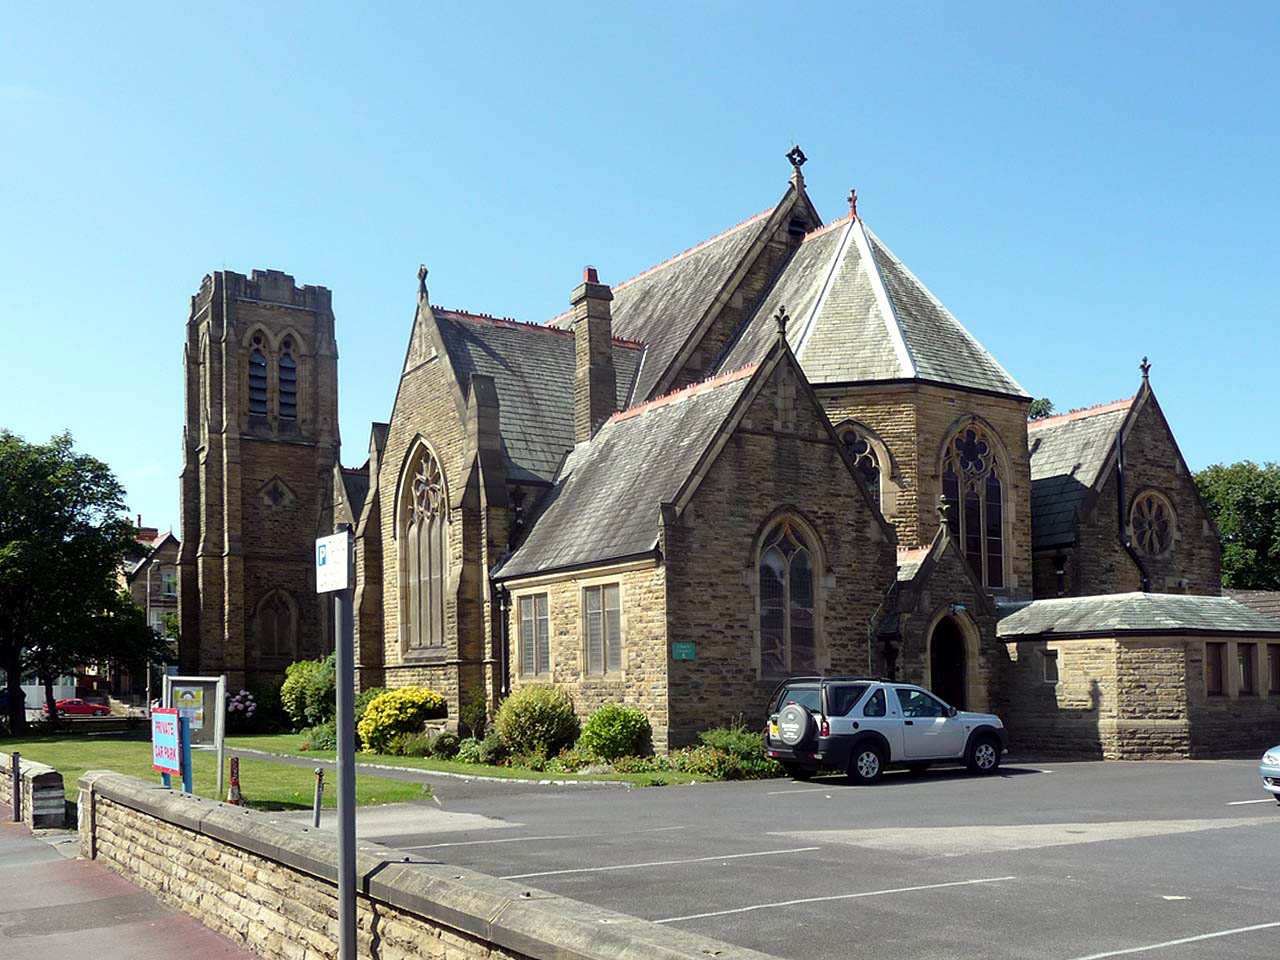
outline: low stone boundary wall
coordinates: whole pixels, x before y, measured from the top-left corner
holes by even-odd
[[[21,806],[20,813],[22,821],[31,828],[63,828],[66,824],[66,800],[62,775],[52,767],[21,757],[19,763],[19,774],[21,781]],[[9,752],[0,753],[0,803],[9,808],[13,801],[12,757]]]
[[[93,770],[80,778],[79,831],[82,856],[103,861],[125,877],[269,960],[313,960],[337,956],[337,837],[253,811],[175,792],[139,779]],[[358,954],[376,960],[480,960],[709,960],[770,960],[764,954],[668,928],[521,885],[364,842],[357,849]]]

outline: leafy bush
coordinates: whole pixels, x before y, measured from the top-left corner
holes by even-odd
[[[462,762],[491,765],[500,765],[507,759],[508,751],[497,732],[492,732],[482,739],[478,739],[473,737],[462,739],[459,743],[456,759]]]
[[[673,769],[666,757],[658,756],[622,756],[613,760],[610,765],[615,772],[622,773],[648,773],[666,771]]]
[[[723,779],[756,779],[781,776],[783,771],[780,765],[766,754],[762,732],[751,729],[739,720],[730,725],[710,729],[701,733],[700,738],[703,746],[719,751],[735,759],[737,763],[726,767],[734,774]]]
[[[382,687],[370,687],[355,695],[353,712],[356,724],[362,719],[365,711],[372,700],[386,692],[386,688]]]
[[[553,755],[576,741],[579,731],[579,723],[574,712],[571,698],[558,688],[542,685],[527,685],[519,688],[508,697],[500,707],[495,718],[495,726],[504,743],[515,754],[539,754],[544,757]]]
[[[460,743],[460,739],[457,734],[446,731],[436,736],[431,744],[431,755],[438,759],[451,759],[456,756]]]
[[[313,674],[323,669],[323,664],[317,660],[301,660],[290,664],[286,669],[286,677],[280,689],[281,704],[290,722],[295,730],[301,729],[307,726],[306,705],[306,692]]]
[[[466,763],[480,763],[481,741],[473,737],[467,737],[461,739],[458,746],[458,750],[455,757],[458,761]]]
[[[610,771],[610,766],[606,763],[602,763],[599,756],[581,746],[581,740],[579,745],[565,751],[547,761],[544,769],[551,772],[570,773],[606,773]]]
[[[331,751],[337,749],[337,739],[336,724],[332,719],[303,731],[304,739],[300,749],[307,750],[314,750]]]
[[[650,752],[651,728],[648,719],[640,709],[616,704],[606,704],[591,714],[583,728],[578,744],[598,757],[607,760],[613,760],[622,756],[635,756]]]
[[[470,737],[484,737],[487,721],[487,701],[483,691],[474,691],[461,706],[459,712],[459,730],[462,735]]]
[[[365,749],[377,752],[386,752],[391,737],[398,733],[410,734],[422,732],[426,721],[446,716],[446,702],[443,696],[425,687],[405,687],[389,690],[371,700],[358,724],[358,732]]]
[[[335,655],[331,654],[320,662],[320,668],[308,674],[304,694],[304,708],[307,721],[313,725],[332,720],[336,717],[336,664]]]
[[[431,733],[424,731],[416,733],[399,733],[392,736],[388,742],[387,752],[397,756],[412,757],[426,757],[432,755],[434,737]]]

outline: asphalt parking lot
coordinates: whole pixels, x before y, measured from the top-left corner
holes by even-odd
[[[875,787],[854,787],[837,778],[802,784],[784,780],[642,789],[478,783],[440,780],[432,803],[420,809],[361,813],[361,837],[569,897],[789,958],[1039,958],[1093,960],[1119,956],[1273,958],[1280,949],[1280,806],[1260,790],[1255,761],[1198,762],[1008,764],[996,778],[978,778],[958,769],[889,774]]]

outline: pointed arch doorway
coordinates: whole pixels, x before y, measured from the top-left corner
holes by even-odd
[[[960,710],[969,709],[968,696],[968,662],[966,638],[963,629],[953,616],[944,616],[934,627],[930,640],[930,689],[946,702]]]

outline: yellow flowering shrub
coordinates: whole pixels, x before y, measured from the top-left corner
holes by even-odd
[[[442,695],[424,687],[404,687],[387,691],[374,698],[368,705],[358,723],[357,730],[365,751],[386,752],[391,738],[399,734],[413,734],[421,731],[428,720],[445,717],[447,713],[446,701]]]

